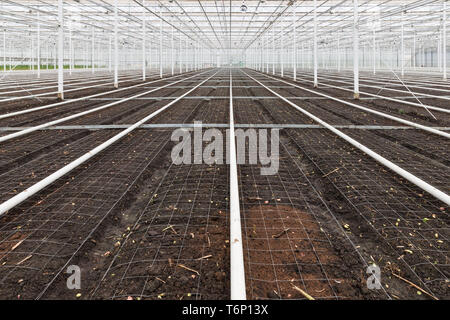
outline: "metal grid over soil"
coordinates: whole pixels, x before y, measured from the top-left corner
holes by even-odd
[[[360,251],[367,260],[379,263],[390,276],[402,275],[420,284],[430,293],[440,297],[446,297],[448,292],[449,263],[448,252],[449,237],[448,216],[443,203],[433,198],[403,179],[392,174],[386,169],[326,130],[303,129],[299,130],[290,129],[285,131],[301,152],[315,167],[326,180],[328,185],[321,185],[321,193],[328,202],[333,198],[328,195],[337,194],[337,200],[332,209],[340,213],[337,217],[353,235],[355,243],[361,246]],[[428,181],[447,188],[445,176],[446,167],[423,155],[416,155],[404,148],[392,143],[387,139],[383,140],[372,131],[353,132],[347,129],[346,133],[362,139],[363,143],[385,154],[397,150],[392,157],[402,165],[418,175],[422,174]],[[281,112],[267,107],[272,122],[280,123],[295,116],[296,112]],[[368,245],[372,239],[378,239],[383,245]],[[344,210],[342,203],[349,205],[353,214]],[[362,223],[353,217],[354,213],[363,218]]]
[[[175,165],[171,162],[171,129],[142,128],[134,131],[89,161],[12,210],[0,219],[0,296],[10,298],[73,298],[78,291],[83,298],[108,299],[223,299],[229,298],[229,169],[226,163]],[[416,292],[397,276],[414,282],[434,297],[447,298],[449,272],[448,253],[449,236],[448,217],[445,205],[391,172],[325,129],[305,128],[280,130],[280,155],[278,173],[267,176],[260,175],[261,165],[238,165],[247,298],[253,299],[284,299],[417,298]],[[308,99],[308,94],[248,70],[243,70],[283,95],[297,97],[291,100],[332,125],[381,125],[377,130],[341,129],[345,133],[427,181],[447,192],[447,140],[419,130],[383,129],[399,123],[328,101]],[[5,200],[118,133],[118,129],[105,128],[97,131],[82,129],[38,131],[4,144],[0,173],[6,182],[2,193]],[[147,122],[151,124],[192,124],[195,120],[207,124],[219,124],[223,137],[228,121],[229,69],[222,70],[187,97]],[[232,69],[235,100],[234,112],[236,124],[281,124],[312,125],[313,121],[278,98],[237,69]],[[133,100],[122,106],[64,123],[68,125],[103,124],[131,124],[165,105],[172,100]],[[179,96],[217,71],[212,71],[148,96]],[[75,292],[66,289],[65,268],[71,264],[82,265],[83,289]],[[366,267],[372,263],[380,264],[383,274],[383,289],[378,291],[366,290]],[[30,115],[30,125],[40,120],[40,114]],[[152,89],[143,85],[139,92]],[[428,141],[437,144],[430,150]],[[48,111],[56,119],[61,115]],[[247,150],[254,146],[248,140]]]

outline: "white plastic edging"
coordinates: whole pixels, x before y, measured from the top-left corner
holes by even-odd
[[[196,89],[218,73],[216,73],[204,80],[194,87],[173,101],[142,119],[101,144],[52,174],[38,182],[6,201],[0,204],[0,216],[24,201],[36,193],[40,191],[74,169],[119,140],[143,124],[168,108]]]
[[[295,104],[269,88],[243,71],[246,75],[275,95],[301,112],[337,135],[352,145],[357,148],[383,165],[387,167],[404,178],[448,205],[450,205],[450,196],[417,177],[390,161],[370,149],[334,127]]]

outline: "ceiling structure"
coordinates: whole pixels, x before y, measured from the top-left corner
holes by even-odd
[[[147,30],[146,36],[148,43],[159,44],[160,28],[162,22],[164,45],[168,46],[171,40],[173,27],[174,38],[210,50],[245,50],[252,47],[257,47],[274,41],[273,33],[277,35],[274,40],[278,42],[281,34],[286,35],[282,44],[277,42],[277,46],[293,47],[293,27],[295,22],[297,34],[297,44],[312,42],[314,0],[292,1],[247,0],[243,1],[209,0],[204,1],[170,0],[161,1],[149,0],[64,0],[64,29],[66,34],[71,30],[71,37],[80,44],[90,39],[94,33],[97,40],[106,44],[114,29],[114,2],[118,3],[118,14],[119,42],[123,45],[140,46],[142,39],[142,26],[145,19]],[[432,44],[437,40],[442,29],[443,0],[412,0],[408,1],[386,0],[358,0],[359,19],[358,26],[362,43],[371,40],[375,32],[377,40],[388,47],[400,41],[401,31],[403,24],[405,41],[416,40]],[[13,41],[15,46],[29,46],[24,37],[34,38],[39,24],[41,36],[55,42],[57,24],[57,0],[0,0],[0,26],[5,30],[8,41]],[[319,46],[334,46],[338,37],[342,45],[351,47],[354,0],[317,0]]]

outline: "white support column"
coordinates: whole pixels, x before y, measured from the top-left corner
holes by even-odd
[[[174,56],[174,29],[172,25],[171,28],[171,71],[172,77],[174,74],[174,69],[175,65]]]
[[[115,0],[114,3],[114,87],[117,88],[119,87],[118,76],[118,62],[119,58],[118,49],[118,11],[117,4],[118,0]]]
[[[181,31],[180,31],[179,32],[179,51],[178,55],[179,71],[180,75],[183,71],[183,67],[182,60],[183,55],[182,50],[182,35]],[[181,22],[180,24],[180,30],[181,30]]]
[[[72,75],[72,70],[74,66],[73,48],[72,35],[72,22],[70,19],[69,24],[69,74]]]
[[[269,66],[270,62],[269,49],[269,38],[270,36],[267,30],[266,39],[266,48],[265,46],[266,52],[266,73],[269,74]]]
[[[40,23],[39,19],[40,19],[39,11],[37,11],[37,77],[40,78],[41,74],[41,62],[40,58],[41,54],[40,47],[41,47],[40,40]]]
[[[281,36],[281,37],[280,56],[279,56],[281,76],[282,78],[284,75],[284,55],[285,51],[284,34],[285,30],[283,26],[280,26]]]
[[[3,72],[6,72],[6,29],[4,29],[3,32]]]
[[[373,73],[375,76],[376,72],[376,35],[375,28],[374,26],[373,33]]]
[[[412,58],[413,68],[415,71],[416,67],[416,33],[414,30],[413,37],[413,53]]]
[[[275,29],[273,24],[272,26],[272,57],[273,75],[275,75]]]
[[[341,56],[340,47],[340,31],[337,36],[337,69],[339,73],[341,70],[341,60],[340,62],[341,57],[339,56]]]
[[[110,73],[112,70],[112,37],[110,33],[109,36],[109,41],[108,58],[109,56],[108,61],[108,69]]]
[[[443,0],[443,29],[442,52],[443,72],[443,79],[447,81],[447,41],[446,36],[447,38],[446,31],[446,24],[447,20],[446,7],[446,0]]]
[[[314,64],[313,69],[314,67],[314,87],[317,88],[318,86],[318,53],[317,34],[317,2],[318,1],[314,0],[314,9],[313,13],[314,25],[313,35],[314,39],[314,50],[313,54]]]
[[[401,67],[401,76],[403,77],[405,73],[404,67],[405,63],[404,58],[405,54],[404,37],[404,11],[402,11],[401,18],[401,55],[400,59]]]
[[[354,98],[359,100],[359,45],[358,22],[358,0],[353,0],[354,2],[354,12],[353,35],[353,56],[354,78]]]
[[[145,81],[146,81],[146,32],[145,9],[145,0],[142,0],[142,80]]]
[[[186,37],[185,39],[185,56],[184,54],[185,60],[185,71],[188,72],[189,70],[188,52],[188,41]]]
[[[296,5],[293,11],[293,37],[294,41],[293,48],[294,53],[293,62],[293,71],[294,73],[293,78],[295,82],[297,79],[297,28],[296,13],[298,5]]]
[[[160,38],[159,55],[159,60],[160,78],[164,77],[163,76],[163,72],[162,59],[162,54],[163,36],[163,28],[162,11],[162,6],[160,6],[160,18],[161,16],[160,25]]]
[[[91,72],[94,73],[95,73],[95,42],[94,31],[94,27],[92,27],[91,34]]]
[[[63,84],[64,79],[63,78],[63,70],[64,64],[63,66],[64,51],[63,44],[64,46],[63,22],[64,24],[63,15],[63,0],[58,0],[58,98],[62,100],[64,99]]]

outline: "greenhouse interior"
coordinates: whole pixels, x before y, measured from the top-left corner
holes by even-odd
[[[111,300],[262,301],[285,300],[295,307],[313,300],[450,300],[450,98],[448,26],[450,7],[446,0],[101,0],[0,0],[0,283],[0,300]],[[199,308],[186,310],[192,315],[215,311]]]

